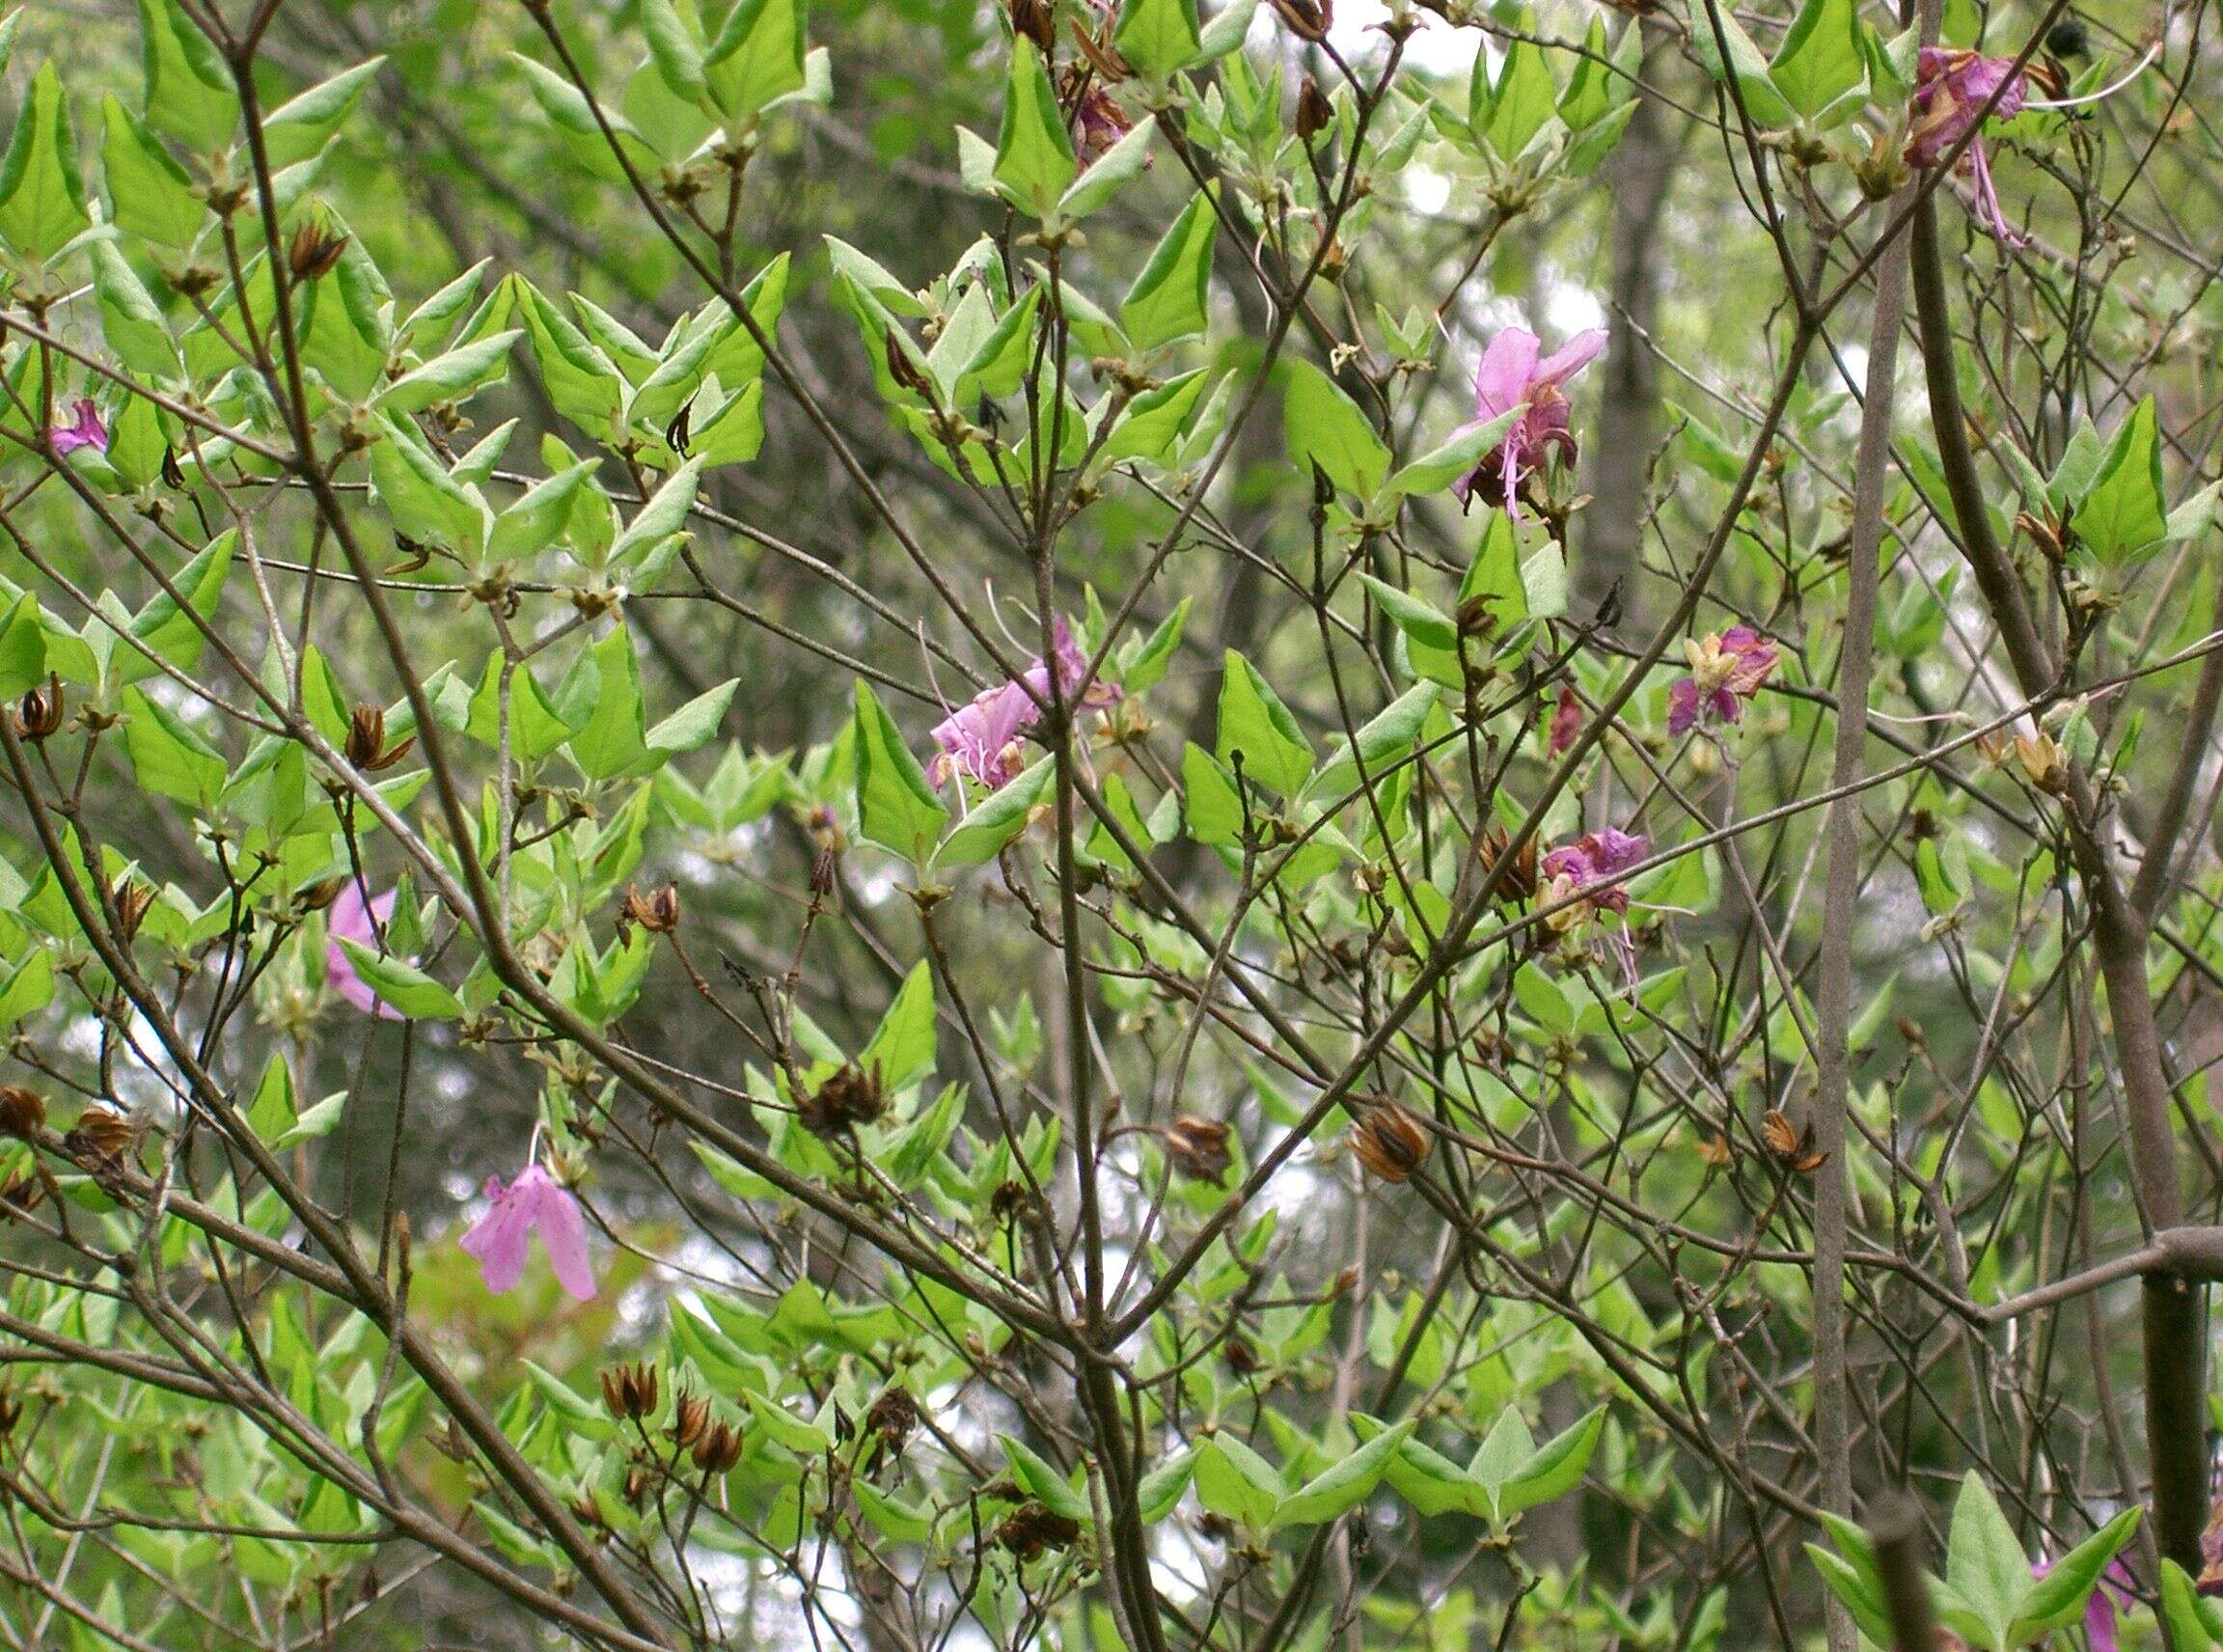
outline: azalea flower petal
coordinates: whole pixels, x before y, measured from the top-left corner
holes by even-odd
[[[1680,737],[1689,731],[1696,722],[1699,714],[1701,698],[1697,685],[1692,678],[1686,676],[1676,680],[1669,688],[1668,727],[1671,736]]]
[[[1605,330],[1592,328],[1576,333],[1561,348],[1535,365],[1529,382],[1531,392],[1540,387],[1561,385],[1601,354],[1607,347],[1608,336]]]
[[[1478,421],[1486,423],[1515,409],[1527,399],[1540,346],[1535,335],[1521,327],[1509,327],[1499,332],[1487,347],[1477,370],[1475,384],[1475,413]]]
[[[503,1189],[497,1178],[488,1178],[487,1191],[492,1200],[488,1209],[459,1240],[460,1248],[480,1261],[483,1283],[490,1293],[500,1295],[515,1287],[522,1276],[529,1250],[532,1227],[531,1214],[523,1201],[514,1197],[515,1189]]]
[[[595,1296],[596,1286],[590,1259],[584,1217],[575,1197],[535,1167],[527,1172],[538,1178],[526,1196],[532,1202],[532,1218],[561,1286],[575,1300],[584,1302]]]
[[[378,927],[388,922],[395,905],[397,892],[390,890],[366,904],[359,880],[351,876],[327,911],[326,977],[328,984],[359,1011],[388,1020],[405,1019],[400,1010],[379,999],[370,984],[364,979],[341,944],[343,939],[373,950],[377,946]]]

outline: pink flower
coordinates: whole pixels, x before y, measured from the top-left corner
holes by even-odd
[[[1975,197],[1974,209],[1978,220],[2006,246],[2018,247],[2027,240],[2010,225],[1996,196],[1981,136],[1970,137],[1990,102],[1990,117],[2004,121],[2022,110],[2027,93],[2026,75],[2015,69],[2012,59],[1983,57],[1972,51],[1925,46],[1919,53],[1916,89],[1906,154],[1908,164],[1925,169],[1940,164],[1948,153],[1968,137],[1956,167],[1969,175]]]
[[[2117,1618],[2118,1605],[2127,1608],[2135,1583],[2125,1562],[2119,1557],[2111,1561],[2087,1601],[2084,1616],[2085,1631],[2090,1652],[2118,1652]],[[2054,1563],[2048,1558],[2033,1563],[2032,1570],[2033,1579],[2044,1578]]]
[[[1540,359],[1537,336],[1518,326],[1499,331],[1487,349],[1476,373],[1475,418],[1461,428],[1469,431],[1518,410],[1520,414],[1499,444],[1454,490],[1464,503],[1479,490],[1485,499],[1517,514],[1519,483],[1539,467],[1545,451],[1555,448],[1570,459],[1577,450],[1562,386],[1606,347],[1607,335],[1595,328],[1578,334],[1558,351]]]
[[[328,984],[362,1012],[390,1020],[405,1019],[401,1011],[379,999],[369,983],[362,977],[341,944],[343,939],[375,950],[378,946],[378,931],[391,919],[397,893],[390,890],[366,905],[360,880],[351,876],[327,912],[326,976]]]
[[[1034,727],[1040,716],[1036,701],[1048,702],[1052,694],[1050,666],[1039,656],[1031,661],[1019,679],[986,689],[930,731],[940,750],[929,768],[930,781],[939,787],[955,772],[992,789],[1014,780],[1025,765],[1021,738]],[[1095,678],[1080,691],[1087,663],[1066,620],[1061,616],[1054,621],[1054,651],[1058,690],[1081,707],[1097,708],[1115,702],[1121,695],[1117,686]]]
[[[1709,715],[1722,723],[1740,721],[1743,704],[1754,697],[1772,672],[1780,654],[1775,645],[1746,626],[1740,625],[1700,641],[1687,641],[1685,647],[1691,674],[1672,684],[1669,697],[1669,730],[1679,737]]]
[[[104,454],[108,449],[109,433],[95,402],[89,398],[79,398],[72,405],[73,420],[69,424],[53,427],[49,431],[49,439],[56,456],[65,455],[81,448],[89,447]]]
[[[459,1241],[462,1249],[480,1261],[484,1284],[492,1294],[505,1294],[520,1281],[533,1233],[536,1230],[559,1281],[571,1298],[581,1302],[593,1298],[596,1288],[588,1252],[584,1219],[576,1198],[536,1163],[530,1164],[506,1188],[498,1176],[488,1176],[483,1191],[491,1205]]]
[[[1556,899],[1578,894],[1585,895],[1589,906],[1603,911],[1626,912],[1628,893],[1618,885],[1619,875],[1646,858],[1651,849],[1647,837],[1608,827],[1548,852],[1540,867],[1545,878],[1562,886],[1556,893]]]
[[[1073,116],[1073,133],[1077,154],[1083,168],[1090,166],[1132,129],[1133,121],[1101,86],[1091,85],[1082,96]]]
[[[1569,749],[1579,735],[1583,722],[1582,709],[1572,688],[1563,686],[1549,727],[1548,749],[1551,756],[1557,757]]]

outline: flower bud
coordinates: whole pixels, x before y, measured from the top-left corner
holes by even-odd
[[[1046,58],[1053,50],[1056,39],[1052,0],[1010,0],[1009,14],[1014,36],[1029,39]]]

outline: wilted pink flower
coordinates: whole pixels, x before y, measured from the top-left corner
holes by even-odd
[[[1085,169],[1132,130],[1133,120],[1101,86],[1091,86],[1083,94],[1073,116],[1073,133],[1077,157]]]
[[[1497,333],[1483,356],[1476,375],[1474,419],[1461,428],[1469,431],[1518,410],[1520,415],[1496,450],[1454,488],[1463,503],[1478,490],[1486,500],[1518,514],[1518,487],[1540,464],[1545,451],[1555,448],[1570,459],[1577,451],[1562,386],[1606,348],[1608,336],[1596,328],[1578,333],[1559,350],[1541,359],[1537,336],[1518,326]]]
[[[1549,754],[1556,757],[1572,746],[1580,733],[1583,721],[1582,709],[1572,688],[1563,686],[1549,727],[1548,744]]]
[[[1918,56],[1917,83],[1906,154],[1910,166],[1935,167],[1965,137],[1970,138],[1956,166],[1970,177],[1976,216],[2003,244],[2016,248],[2027,240],[2009,224],[1995,193],[1982,138],[1969,136],[1996,93],[1989,116],[2003,121],[2020,112],[2027,95],[2026,75],[2016,69],[2012,59],[1984,57],[1972,51],[1925,46]]]
[[[1627,911],[1628,894],[1617,882],[1619,875],[1641,861],[1651,852],[1648,838],[1609,827],[1550,851],[1543,859],[1541,869],[1546,880],[1564,883],[1557,896],[1579,894],[1596,909],[1619,913]]]
[[[2110,1562],[2086,1603],[2084,1624],[2090,1652],[2118,1652],[2117,1618],[2119,1605],[2127,1608],[2135,1583],[2124,1561],[2119,1557]],[[2044,1578],[2054,1564],[2048,1557],[2032,1564],[2033,1579]]]
[[[1669,730],[1677,737],[1687,732],[1707,714],[1723,723],[1739,722],[1744,702],[1753,698],[1771,673],[1779,656],[1776,646],[1750,628],[1739,624],[1715,636],[1685,643],[1690,675],[1673,683],[1669,696]]]
[[[533,1232],[537,1231],[560,1284],[575,1301],[593,1298],[596,1288],[588,1252],[584,1219],[576,1199],[536,1162],[529,1164],[506,1188],[498,1176],[488,1176],[483,1191],[491,1205],[459,1241],[462,1249],[480,1262],[484,1284],[491,1293],[504,1294],[518,1284],[524,1268]]]
[[[104,454],[108,449],[109,432],[94,400],[89,398],[79,398],[72,405],[73,418],[69,424],[54,426],[48,433],[54,453],[59,456],[88,446]]]
[[[929,769],[931,782],[939,787],[955,772],[993,789],[1006,784],[1025,767],[1021,738],[1033,728],[1039,717],[1038,701],[1047,702],[1052,694],[1050,666],[1039,656],[1031,661],[1019,679],[986,689],[930,731],[940,750]],[[1071,699],[1079,690],[1088,664],[1065,620],[1061,616],[1054,621],[1054,648],[1059,691]],[[1079,707],[1096,708],[1112,703],[1121,696],[1116,685],[1093,678],[1078,699]]]
[[[397,895],[391,890],[366,904],[360,880],[350,877],[327,912],[326,982],[360,1010],[386,1020],[405,1019],[401,1011],[381,1000],[357,970],[341,944],[343,939],[373,950],[378,946],[378,932],[391,918]]]

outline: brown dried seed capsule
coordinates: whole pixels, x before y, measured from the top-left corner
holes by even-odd
[[[1813,1128],[1810,1122],[1803,1132],[1797,1129],[1781,1110],[1770,1109],[1763,1117],[1761,1131],[1763,1143],[1770,1155],[1799,1173],[1810,1173],[1825,1162],[1826,1155],[1812,1148]]]
[[[831,1137],[881,1117],[888,1102],[876,1069],[864,1070],[851,1063],[837,1071],[799,1104],[798,1115],[805,1127],[820,1137]]]
[[[1329,0],[1272,0],[1274,8],[1291,31],[1306,41],[1317,43],[1326,39],[1332,22],[1332,7]]]
[[[343,747],[344,754],[350,764],[360,769],[369,767],[380,755],[386,745],[383,708],[371,703],[359,703],[353,707]]]
[[[997,1529],[995,1541],[1024,1561],[1035,1558],[1047,1550],[1065,1550],[1080,1536],[1080,1525],[1071,1518],[1052,1510],[1039,1501],[1029,1501],[1004,1519]]]
[[[1015,38],[1029,38],[1045,57],[1053,51],[1056,38],[1052,5],[1049,0],[1010,0],[1009,14]]]
[[[584,1525],[590,1527],[598,1527],[602,1525],[601,1509],[590,1490],[583,1489],[570,1501],[569,1509],[574,1518]]]
[[[35,1137],[44,1127],[46,1116],[45,1101],[38,1092],[19,1086],[0,1086],[0,1135],[28,1139]]]
[[[1430,1133],[1415,1115],[1396,1102],[1381,1101],[1352,1127],[1349,1138],[1353,1153],[1369,1172],[1384,1180],[1398,1183],[1406,1182],[1427,1158],[1433,1144]]]
[[[682,1390],[675,1395],[673,1419],[668,1431],[670,1437],[682,1448],[694,1446],[709,1421],[709,1407],[706,1399]]]
[[[80,1162],[89,1161],[103,1165],[119,1164],[133,1147],[137,1133],[131,1119],[122,1112],[103,1106],[94,1106],[87,1109],[63,1140],[64,1149]]]
[[[41,742],[59,730],[65,718],[66,701],[59,675],[50,675],[48,684],[41,688],[34,688],[22,695],[17,711],[17,727],[20,737],[31,743]]]
[[[1230,1127],[1225,1121],[1184,1115],[1176,1118],[1164,1132],[1164,1147],[1172,1166],[1186,1176],[1219,1185],[1231,1163]]]
[[[711,1421],[692,1448],[692,1457],[698,1468],[710,1474],[723,1474],[733,1467],[742,1453],[743,1440],[742,1432],[723,1420]]]
[[[658,1379],[656,1369],[645,1362],[607,1367],[600,1374],[600,1383],[605,1404],[613,1416],[622,1419],[639,1420],[655,1412],[658,1396]]]
[[[288,248],[288,267],[296,282],[315,280],[326,275],[336,266],[349,238],[346,234],[335,234],[322,226],[312,222],[303,222],[295,232]]]
[[[680,901],[675,888],[669,883],[645,894],[633,885],[628,887],[623,908],[623,922],[636,925],[651,933],[668,933],[676,928],[680,915]]]
[[[864,1426],[891,1446],[899,1448],[919,1423],[919,1416],[917,1401],[907,1390],[892,1385],[881,1391],[865,1414]]]
[[[135,937],[148,911],[153,902],[156,893],[152,886],[136,880],[121,880],[111,891],[119,938],[127,943]]]
[[[1306,74],[1302,82],[1296,116],[1296,131],[1301,143],[1309,146],[1313,137],[1332,124],[1334,116],[1331,103],[1313,76]]]

